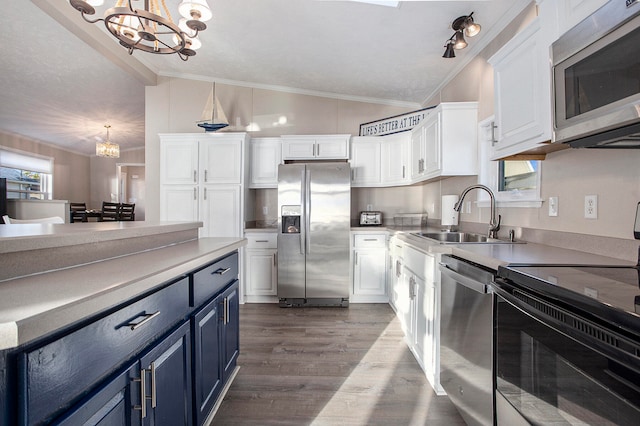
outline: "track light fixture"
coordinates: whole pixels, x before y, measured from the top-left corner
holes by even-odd
[[[455,32],[446,42],[444,47],[446,49],[443,55],[444,58],[455,58],[454,48],[455,50],[466,48],[468,44],[464,37],[465,35],[468,37],[472,37],[478,34],[481,30],[481,26],[473,21],[473,12],[469,15],[456,18],[451,25]]]

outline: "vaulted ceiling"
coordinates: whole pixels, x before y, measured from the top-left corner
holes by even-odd
[[[112,124],[112,140],[125,149],[144,146],[144,87],[158,75],[203,79],[252,87],[271,88],[332,97],[419,107],[486,45],[509,20],[527,4],[528,0],[422,1],[401,1],[396,8],[351,1],[329,0],[207,0],[214,16],[200,36],[203,45],[196,56],[184,62],[175,55],[154,55],[138,51],[131,56],[107,33],[102,23],[89,24],[64,0],[21,0],[4,2],[0,19],[2,33],[0,72],[0,129],[87,154],[93,153],[95,141],[105,137],[104,123]],[[456,59],[442,59],[445,41],[453,34],[451,23],[455,18],[472,13],[483,32],[469,41],[469,47],[456,52]],[[179,0],[165,0],[176,11]],[[134,7],[141,7],[142,0],[134,0]]]

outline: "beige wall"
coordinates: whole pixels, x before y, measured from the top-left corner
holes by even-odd
[[[81,202],[89,198],[90,188],[90,166],[89,157],[71,152],[36,140],[26,138],[22,136],[9,133],[0,132],[0,146],[19,150],[53,158],[54,162],[53,185],[53,198],[56,199]]]
[[[268,90],[220,84],[215,84],[215,92],[231,125],[224,131],[244,131],[250,123],[257,124],[261,130],[250,133],[252,137],[265,137],[292,134],[359,134],[359,124],[411,111],[411,108],[374,104]],[[195,122],[200,120],[213,84],[208,82],[175,78],[160,77],[158,86],[146,88],[146,143],[147,211],[147,220],[159,220],[159,133],[200,132]],[[249,194],[257,198],[255,220],[268,220],[275,216],[275,208],[266,217],[262,213],[262,205],[273,205],[274,192],[253,191]],[[279,117],[286,117],[286,124],[280,124]]]
[[[119,158],[109,158],[90,156],[90,183],[90,196],[87,202],[88,208],[96,209],[100,209],[103,201],[112,201],[117,202],[116,194],[118,190],[117,173],[117,164],[145,164],[145,148],[139,148],[125,151],[121,151]]]

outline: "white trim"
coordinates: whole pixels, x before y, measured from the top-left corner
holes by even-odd
[[[169,72],[160,72],[158,75],[165,77],[186,79],[200,81],[212,82],[242,87],[282,92],[286,93],[297,94],[349,101],[378,104],[390,106],[403,107],[415,109],[423,108],[422,104],[416,102],[412,102],[393,100],[369,97],[341,94],[303,89],[274,85],[249,82],[218,78],[192,74]]]

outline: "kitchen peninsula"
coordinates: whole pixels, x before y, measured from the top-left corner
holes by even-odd
[[[238,249],[247,243],[241,238],[196,238],[200,223],[168,223],[123,222],[64,225],[13,225],[0,228],[0,424],[28,424],[58,420],[75,424],[97,416],[112,420],[164,416],[192,417],[199,424],[204,423],[225,387],[229,385],[235,373],[238,348]],[[200,370],[205,365],[220,365],[216,373],[203,374]],[[153,392],[154,400],[146,399]]]

